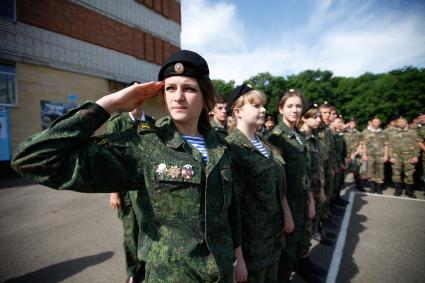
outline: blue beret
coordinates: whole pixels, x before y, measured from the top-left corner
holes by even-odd
[[[196,78],[205,77],[209,77],[209,70],[208,65],[204,58],[195,52],[187,50],[180,50],[170,56],[161,67],[161,68],[158,74],[158,81],[161,81],[168,77],[173,76],[184,76]]]

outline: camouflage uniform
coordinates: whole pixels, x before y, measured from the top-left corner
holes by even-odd
[[[422,143],[425,143],[425,125],[419,124],[417,128],[417,132],[419,139]],[[425,153],[422,149],[420,155],[422,162],[422,174],[421,179],[424,184],[425,182]]]
[[[335,133],[334,136],[335,159],[336,168],[336,172],[334,184],[334,196],[339,196],[340,192],[343,187],[345,178],[345,160],[347,153],[347,149],[345,140],[342,133]]]
[[[294,269],[297,262],[302,256],[304,241],[306,233],[307,220],[308,216],[307,196],[308,186],[308,164],[305,138],[295,129],[295,135],[282,121],[273,129],[272,134],[269,138],[270,142],[279,149],[285,161],[285,172],[287,180],[287,191],[286,196],[292,215],[295,226],[294,232],[286,235],[286,247],[282,255],[279,265],[279,282],[289,282],[291,273]],[[297,141],[297,135],[302,144],[301,146]]]
[[[52,188],[72,190],[83,192],[109,192],[124,191],[134,187],[139,190],[139,206],[143,239],[139,239],[138,251],[140,258],[146,261],[146,282],[232,282],[234,249],[240,246],[240,219],[236,193],[236,184],[233,180],[231,157],[226,142],[219,139],[214,130],[200,128],[200,132],[204,135],[209,160],[205,165],[202,155],[184,140],[173,123],[164,121],[162,127],[154,127],[146,123],[141,123],[137,132],[131,130],[95,137],[91,136],[109,117],[108,113],[96,104],[89,102],[69,112],[57,120],[45,131],[35,134],[22,142],[12,160],[12,165],[18,172],[34,181]]]
[[[402,129],[398,128],[393,134],[389,141],[389,154],[391,159],[395,159],[396,163],[392,164],[392,175],[393,181],[396,186],[396,195],[401,195],[401,184],[403,181],[406,185],[406,194],[410,196],[413,194],[413,188],[412,186],[414,182],[413,177],[415,170],[415,164],[410,163],[410,159],[417,157],[419,153],[419,149],[416,143],[420,140],[415,130],[408,128]]]
[[[121,206],[118,210],[118,217],[122,220],[124,233],[123,236],[123,244],[126,263],[126,271],[128,277],[134,277],[139,270],[144,273],[145,262],[138,260],[137,251],[137,246],[139,235],[139,227],[134,209],[133,208],[131,194],[137,194],[137,191],[120,192]],[[129,129],[133,129],[137,132],[137,126],[140,121],[132,120],[129,113],[121,113],[113,116],[109,119],[107,127],[107,132],[110,133],[122,131]]]
[[[334,139],[333,134],[329,127],[325,124],[323,122],[317,130],[317,135],[319,138],[319,150],[321,159],[320,159],[322,166],[323,170],[321,176],[321,182],[324,191],[329,201],[333,190],[333,181],[334,179],[333,172],[335,168]]]
[[[388,138],[385,132],[381,129],[376,130],[370,127],[369,127],[363,131],[362,136],[362,144],[366,149],[368,160],[367,159],[366,178],[373,183],[371,183],[372,188],[371,191],[375,193],[375,184],[379,187],[383,184],[384,180],[384,161],[382,160],[384,156],[384,150],[387,145],[388,147]]]
[[[320,196],[321,189],[320,170],[320,161],[319,139],[315,135],[305,136],[306,142],[308,166],[308,183],[309,191],[312,192],[315,200],[316,215],[313,220],[308,219],[307,230],[304,240],[303,251],[300,253],[304,256],[308,256],[311,246],[311,240],[313,233],[318,232],[318,228],[319,224],[320,216],[323,212],[324,206],[321,201]]]
[[[248,270],[248,282],[263,283],[269,283],[278,282],[277,279],[278,264],[284,244],[284,235],[283,231],[284,223],[284,216],[282,204],[286,183],[285,179],[284,162],[281,156],[277,152],[272,150],[267,144],[263,143],[270,156],[268,159],[258,151],[258,150],[244,134],[240,130],[236,128],[230,134],[227,139],[231,146],[231,150],[234,161],[233,163],[242,180],[240,183],[241,190],[239,196],[239,200],[241,212],[242,234],[242,248],[243,254]]]
[[[363,187],[360,179],[360,175],[361,155],[357,154],[356,156],[351,157],[357,150],[361,140],[361,134],[356,129],[352,129],[348,128],[343,134],[345,141],[347,149],[347,156],[346,156],[349,160],[348,171],[352,172],[355,180],[356,188],[363,191]]]
[[[385,164],[384,167],[384,182],[388,184],[394,183],[393,182],[392,173],[392,167],[393,167],[389,159]],[[397,131],[397,127],[395,127],[390,124],[384,129],[385,134],[386,133],[389,143],[391,139],[393,139]]]

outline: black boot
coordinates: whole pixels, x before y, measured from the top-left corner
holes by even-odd
[[[409,197],[415,199],[417,198],[415,194],[414,193],[413,185],[409,184],[405,184],[405,194]]]
[[[311,268],[313,267],[309,265],[309,260],[305,258],[301,258],[296,267],[296,273],[303,279],[307,282],[312,283],[319,283],[324,282],[324,281],[317,272]]]
[[[384,184],[380,183],[376,183],[375,188],[377,189],[375,190],[377,194],[382,194],[382,185]]]
[[[298,264],[299,267],[306,270],[314,273],[320,276],[325,276],[327,275],[327,271],[321,267],[311,261],[311,260],[308,255],[307,257],[305,257],[301,258]]]
[[[394,196],[401,196],[402,192],[402,187],[401,185],[403,184],[399,183],[395,183],[395,189]]]
[[[376,182],[370,181],[370,193],[375,193],[376,192],[375,187],[376,184],[374,183]]]
[[[362,179],[362,182],[361,180],[363,188],[366,189],[364,188],[369,188],[370,184],[370,182],[366,179]]]
[[[366,190],[364,188],[362,180],[361,181],[360,176],[357,175],[356,177],[356,175],[354,176],[355,180],[355,186],[358,191],[362,192],[366,192]]]

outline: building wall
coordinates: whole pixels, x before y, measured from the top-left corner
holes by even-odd
[[[0,17],[0,62],[15,64],[18,102],[16,106],[8,108],[10,116],[10,138],[13,151],[22,139],[42,129],[40,101],[69,102],[69,95],[77,96],[76,105],[89,100],[94,101],[113,90],[113,86],[121,85],[135,80],[143,82],[155,80],[160,66],[168,56],[180,48],[181,19],[180,0],[44,0],[42,1],[16,0],[16,21]],[[164,116],[159,97],[145,101],[144,109],[146,114],[159,118]]]
[[[111,92],[111,87],[107,80],[100,78],[52,68],[22,63],[16,64],[16,72],[18,80],[18,94],[19,106],[10,109],[10,129],[12,150],[14,151],[19,143],[28,136],[42,130],[41,113],[41,107],[40,102],[43,100],[57,102],[69,102],[68,96],[73,95],[77,96],[76,104],[81,104],[87,101],[95,101],[101,97]],[[144,107],[145,113],[156,118],[161,118],[164,114],[158,97],[146,101]],[[104,129],[103,126],[97,133],[102,133]]]

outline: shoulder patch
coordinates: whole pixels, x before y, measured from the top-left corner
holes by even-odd
[[[272,134],[277,135],[281,135],[283,131],[283,130],[278,128],[274,128],[272,132]]]
[[[140,122],[138,126],[138,133],[145,132],[154,132],[156,127],[151,124],[147,122]]]
[[[109,145],[110,143],[109,139],[104,135],[100,136],[95,136],[90,138],[91,142],[99,145]]]

